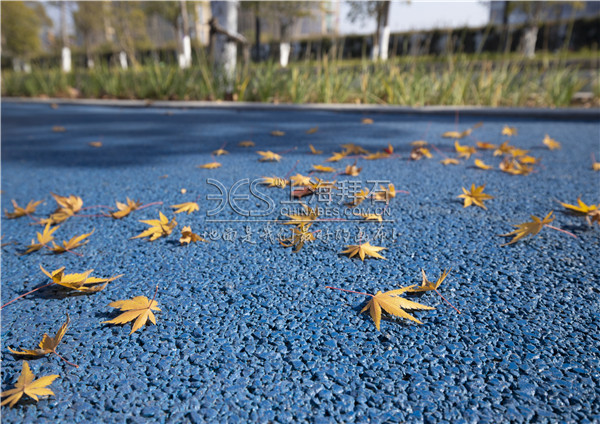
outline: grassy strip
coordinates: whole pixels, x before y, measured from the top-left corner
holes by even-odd
[[[542,67],[517,60],[499,62],[482,60],[477,61],[452,59],[436,64],[421,61],[380,63],[363,62],[352,64],[335,62],[326,57],[320,62],[301,62],[283,70],[272,61],[238,69],[235,86],[235,98],[241,101],[292,103],[371,103],[416,106],[433,105],[528,106],[551,107],[564,107],[573,105],[573,95],[580,90],[591,91],[594,97],[587,104],[591,106],[600,104],[600,85],[598,73],[560,64]],[[126,70],[104,67],[64,74],[58,70],[36,70],[29,74],[6,71],[2,73],[2,96],[107,98],[126,99],[217,100],[225,97],[225,84],[220,74],[204,63],[187,70],[181,70],[173,66],[155,65]]]

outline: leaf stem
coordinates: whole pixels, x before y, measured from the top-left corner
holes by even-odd
[[[290,175],[295,169],[300,161],[301,160],[297,160],[295,164],[283,178],[287,180]]]
[[[135,210],[141,210],[151,206],[160,205],[164,204],[163,203],[162,201],[157,201],[159,202],[154,202],[141,206]]]
[[[62,356],[54,350],[53,353],[55,354],[61,359],[68,364],[77,368],[79,368],[79,366],[78,365],[71,362],[67,360]]]
[[[367,293],[355,291],[338,288],[333,287],[329,286],[326,286],[325,288],[342,291],[351,293],[365,295],[367,296],[374,297],[374,295]]]
[[[297,146],[294,146],[294,147],[284,151],[277,153],[277,154],[281,155],[291,152],[289,151],[293,151],[297,149]]]
[[[547,227],[551,229],[555,229],[554,230],[562,232],[571,236],[575,238],[577,238],[578,237],[574,234],[568,231],[555,227],[551,225],[546,224],[546,228]]]
[[[102,205],[94,205],[92,206],[84,207],[79,210],[85,210],[93,208],[99,208],[114,209],[110,206]]]
[[[437,289],[434,289],[439,296],[459,314],[461,314],[461,312],[454,306],[442,295],[441,294]]]
[[[54,281],[52,282],[47,284],[39,287],[28,292],[19,296],[16,298],[8,302],[0,307],[0,310],[19,299],[24,297],[36,291],[49,286],[55,284]]]

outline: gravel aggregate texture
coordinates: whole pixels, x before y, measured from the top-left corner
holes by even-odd
[[[57,352],[80,366],[74,369],[54,355],[28,360],[35,375],[60,374],[50,387],[56,395],[36,402],[23,399],[13,408],[2,407],[3,423],[88,422],[417,422],[437,423],[506,422],[600,423],[600,305],[599,226],[590,227],[583,218],[567,214],[557,201],[575,203],[579,197],[588,204],[600,202],[600,172],[593,172],[591,154],[600,159],[600,122],[589,121],[466,116],[448,116],[315,111],[125,108],[2,102],[2,207],[12,211],[11,198],[23,205],[32,199],[44,201],[34,216],[45,217],[56,208],[50,193],[81,195],[85,206],[112,205],[129,197],[145,203],[163,201],[120,220],[94,215],[103,209],[91,208],[66,221],[54,235],[58,241],[96,229],[78,255],[40,252],[18,255],[41,228],[28,218],[2,219],[2,304],[49,281],[38,267],[53,270],[65,266],[68,274],[92,269],[97,277],[125,274],[97,294],[75,295],[54,287],[44,288],[5,307],[1,314],[2,391],[12,387],[22,369],[22,359],[11,354],[6,347],[34,349],[45,331],[53,335],[69,314],[72,322]],[[358,158],[359,178],[336,176],[337,180],[389,180],[400,191],[386,210],[388,222],[371,224],[353,220],[316,222],[313,226],[319,237],[296,253],[269,239],[267,231],[280,231],[281,208],[290,190],[260,187],[275,202],[277,211],[265,218],[244,218],[227,206],[214,218],[206,215],[218,202],[205,197],[219,192],[206,181],[211,177],[229,188],[239,179],[310,172],[311,165],[320,164],[343,143],[355,143],[375,152],[393,144],[397,157],[372,161]],[[453,167],[440,164],[443,155],[454,156],[453,140],[440,137],[444,131],[469,128],[479,121],[484,123],[460,144],[482,140],[498,144],[509,138],[500,135],[504,125],[516,126],[519,134],[509,140],[542,160],[530,176],[516,176],[474,168],[473,158]],[[371,293],[420,283],[421,267],[432,278],[452,267],[439,291],[463,313],[458,314],[433,292],[412,299],[437,309],[413,313],[424,325],[386,317],[379,333],[368,314],[358,314],[368,297],[324,288],[328,285]],[[101,324],[118,315],[108,303],[141,295],[151,298],[158,283],[156,325],[148,325],[129,336],[131,325]],[[151,242],[132,238],[148,227],[138,220],[158,218],[158,210],[173,218],[172,204],[198,200],[200,212],[176,215],[178,225],[170,236]],[[555,226],[573,232],[577,238],[546,228],[530,240],[503,247],[506,238],[498,237],[534,215],[542,217],[555,210]],[[357,260],[338,254],[348,244],[357,244],[359,235],[384,248],[385,260]],[[464,207],[458,195],[471,184],[486,185],[487,209]],[[426,139],[437,147],[431,160],[408,161],[412,140]],[[179,246],[180,229],[187,225],[211,242]],[[223,167],[211,170],[196,167],[213,160],[210,153],[223,146],[230,154],[215,158]],[[259,162],[256,150],[283,152],[281,162]],[[541,144],[545,133],[562,143],[562,150],[551,151]],[[497,167],[499,159],[486,151],[475,156]],[[309,143],[326,153],[318,157],[308,154]],[[254,198],[240,203],[249,207],[265,207]],[[341,169],[355,160],[345,159],[329,165]],[[238,141],[254,140],[255,148],[238,147]],[[286,132],[281,138],[269,135],[274,129]],[[360,123],[365,116],[374,119],[372,126]],[[320,129],[312,135],[304,132],[315,125]],[[52,126],[64,126],[65,132],[52,132]],[[90,147],[92,141],[102,141],[102,148]],[[346,232],[350,240],[335,240]]]

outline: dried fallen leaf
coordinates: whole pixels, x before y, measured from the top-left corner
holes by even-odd
[[[377,153],[368,154],[362,157],[365,159],[368,160],[374,160],[388,158],[390,157],[390,155],[384,152],[375,152]]]
[[[52,375],[44,376],[34,381],[35,376],[31,371],[27,361],[23,361],[23,365],[21,374],[15,384],[15,388],[4,391],[0,395],[2,397],[9,396],[0,404],[3,405],[8,404],[11,408],[20,400],[24,393],[38,402],[40,396],[54,396],[54,392],[47,388],[59,375]]]
[[[23,216],[28,216],[35,212],[38,205],[44,201],[35,201],[31,200],[25,208],[18,206],[17,202],[13,199],[11,200],[14,210],[13,212],[8,212],[5,208],[5,214],[7,219],[14,219],[19,218]]]
[[[229,152],[221,148],[220,148],[216,150],[211,153],[216,156],[226,155],[230,153]]]
[[[293,175],[295,176],[290,177],[291,185],[294,186],[307,186],[307,185],[311,184],[311,178],[308,176],[304,176],[300,174]]]
[[[411,151],[410,155],[410,159],[413,160],[419,160],[425,157],[430,159],[432,156],[430,150],[425,147],[414,147]]]
[[[62,324],[54,337],[50,337],[47,333],[44,334],[42,340],[39,344],[39,348],[31,350],[27,349],[23,349],[20,351],[14,350],[8,346],[9,351],[15,355],[36,356],[43,356],[52,353],[58,356],[59,358],[73,366],[78,367],[78,366],[68,361],[55,351],[57,347],[66,333],[70,320],[68,313],[66,322]]]
[[[71,195],[67,197],[51,193],[51,194],[57,203],[58,207],[48,218],[40,220],[40,224],[45,225],[49,223],[53,225],[63,222],[77,213],[81,210],[83,203],[82,198],[74,195]]]
[[[116,204],[118,211],[114,212],[111,212],[111,216],[116,219],[120,219],[125,217],[129,215],[133,211],[137,210],[141,206],[141,202],[134,201],[126,197],[126,203],[123,203],[116,201]]]
[[[310,232],[309,230],[312,224],[310,223],[302,223],[296,228],[291,228],[292,234],[289,238],[287,238],[280,240],[281,245],[285,247],[294,247],[293,252],[298,252],[303,246],[306,242],[315,240],[314,233]]]
[[[221,167],[222,165],[221,163],[214,161],[201,165],[197,165],[198,168],[209,169],[215,169]]]
[[[316,150],[312,144],[309,144],[309,148],[312,154],[317,155],[319,155],[323,153],[323,151],[321,150]]]
[[[476,167],[484,170],[488,170],[493,169],[493,167],[484,163],[483,161],[479,159],[475,159],[474,164]]]
[[[578,205],[566,204],[568,203],[559,202],[563,207],[576,214],[586,217],[586,220],[590,226],[595,222],[600,225],[600,204],[596,206],[592,204],[590,205],[585,204],[579,197],[577,200]]]
[[[27,246],[27,250],[22,254],[28,254],[37,251],[46,246],[54,239],[53,233],[61,226],[55,226],[54,228],[50,228],[50,223],[47,223],[42,233],[36,232],[38,241],[38,243],[35,243],[35,240],[32,239],[31,244]]]
[[[335,168],[321,165],[313,165],[313,170],[317,171],[318,172],[325,172],[327,173],[336,172],[336,170]]]
[[[185,244],[194,243],[200,241],[207,242],[209,242],[197,234],[193,233],[190,226],[184,226],[181,232],[180,242],[182,245]]]
[[[92,232],[74,237],[67,241],[62,241],[62,246],[57,244],[52,240],[53,247],[49,249],[55,254],[59,254],[71,251],[76,248],[80,247],[88,243],[89,241],[81,242],[86,238],[93,234],[95,230],[92,230]]]
[[[456,159],[452,158],[446,158],[440,161],[443,165],[448,165],[453,164],[451,165],[456,165],[460,164],[460,161]]]
[[[254,141],[246,140],[245,141],[241,141],[238,145],[238,146],[243,147],[254,147],[255,145]]]
[[[261,179],[261,183],[262,185],[266,185],[269,187],[285,188],[287,186],[288,182],[288,181],[282,178],[276,177],[262,177]]]
[[[66,130],[66,128],[62,126],[53,126],[52,129],[53,132],[65,132]]]
[[[138,296],[128,300],[121,300],[112,302],[107,306],[120,309],[123,313],[117,317],[111,320],[102,322],[108,324],[123,324],[135,320],[131,330],[130,335],[142,327],[149,320],[156,326],[156,318],[152,311],[160,311],[154,298],[151,300],[144,296]]]
[[[310,222],[314,221],[319,216],[317,208],[313,209],[306,205],[302,203],[303,213],[299,214],[286,214],[287,217],[291,220],[284,223],[286,224],[297,225],[303,225]]]
[[[420,286],[415,285],[407,288],[408,293],[416,293],[429,291],[433,290],[437,290],[441,284],[445,279],[450,271],[451,270],[444,270],[444,271],[437,281],[433,282],[428,280],[425,272],[422,268],[422,282]]]
[[[356,166],[356,160],[353,165],[347,165],[344,172],[345,175],[354,176],[358,176],[362,170],[362,167],[360,167],[360,168]]]
[[[502,130],[502,135],[511,136],[517,135],[517,129],[514,127],[504,126]]]
[[[534,236],[538,234],[544,226],[548,225],[555,219],[552,215],[553,211],[549,212],[545,218],[541,219],[531,214],[532,222],[527,222],[520,224],[514,226],[518,228],[510,233],[499,235],[502,237],[509,237],[514,236],[514,238],[508,243],[503,244],[502,246],[513,244],[527,236]]]
[[[170,222],[167,217],[159,211],[159,220],[140,220],[140,222],[145,223],[151,227],[136,236],[132,237],[132,239],[146,237],[150,237],[150,241],[153,241],[161,237],[170,235],[173,229],[177,224],[175,218],[172,218]]]
[[[337,162],[345,158],[346,157],[346,153],[344,152],[334,152],[332,156],[327,159],[326,162]]]
[[[546,134],[543,140],[543,144],[547,146],[550,150],[560,149],[561,147],[561,143],[553,139],[547,134]]]
[[[310,128],[306,132],[306,134],[313,134],[317,132],[318,130],[318,126]]]
[[[362,124],[368,124],[366,125],[373,124],[373,119],[369,118],[364,118],[361,120]]]
[[[428,145],[429,144],[427,141],[421,140],[417,140],[410,143],[413,147],[424,147]]]
[[[342,148],[346,154],[347,155],[364,154],[368,154],[369,152],[365,149],[358,145],[351,143],[348,144],[345,144],[341,145]]]
[[[273,136],[284,136],[285,134],[285,132],[278,130],[274,130],[273,132],[272,130],[270,134]]]
[[[472,130],[473,129],[468,129],[461,132],[455,131],[449,131],[442,134],[443,139],[444,138],[448,138],[461,139],[471,134]]]
[[[469,191],[462,186],[463,194],[457,197],[464,199],[464,208],[471,206],[473,204],[487,210],[487,207],[482,203],[486,200],[493,199],[494,197],[482,192],[484,191],[485,185],[476,187],[473,183]]]
[[[173,212],[176,214],[186,212],[188,215],[195,211],[199,211],[199,205],[195,202],[188,202],[184,203],[175,205],[171,205],[171,208],[178,209]]]
[[[346,206],[350,207],[354,207],[359,205],[367,198],[369,194],[369,190],[365,188],[360,191],[361,192],[354,193],[352,197],[352,201],[348,203],[346,203]]]
[[[347,254],[351,258],[357,254],[361,260],[364,261],[365,256],[382,259],[386,259],[377,252],[387,249],[383,247],[373,246],[368,242],[362,244],[356,245],[347,245],[346,248],[348,248],[340,253],[343,254]]]
[[[479,149],[484,150],[489,150],[496,149],[498,146],[494,144],[487,142],[485,142],[477,141],[476,144]]]
[[[505,141],[494,151],[493,155],[495,156],[499,156],[509,154],[514,148],[515,147],[510,145],[509,146],[508,141]]]
[[[87,293],[99,292],[105,288],[109,282],[113,281],[123,276],[122,274],[106,278],[89,277],[94,270],[88,270],[82,273],[64,274],[65,267],[62,267],[50,273],[47,271],[40,265],[42,272],[53,281],[53,283],[69,289]]]
[[[258,151],[257,153],[262,157],[258,160],[261,161],[280,161],[281,157],[282,156],[271,151]]]
[[[455,142],[455,149],[458,154],[459,157],[462,158],[469,159],[472,154],[476,153],[476,149],[472,146],[460,145],[458,141],[456,139]]]
[[[382,216],[380,214],[374,213],[355,213],[356,216],[358,216],[362,217],[365,221],[369,221],[382,222],[383,220]]]
[[[380,331],[380,320],[381,322],[382,309],[392,315],[411,320],[419,324],[422,324],[422,322],[406,312],[405,309],[412,310],[433,310],[435,308],[411,301],[399,296],[407,291],[411,287],[404,287],[404,288],[393,290],[383,293],[379,291],[375,294],[367,304],[361,311],[361,313],[369,311],[378,331]]]
[[[377,201],[383,201],[387,203],[389,203],[390,199],[395,198],[396,196],[395,186],[394,185],[390,183],[386,189],[385,187],[380,185],[380,190],[374,193],[373,194],[373,199]]]
[[[98,141],[93,141],[95,142],[89,142],[88,145],[95,148],[99,148],[103,146],[102,142]]]
[[[504,172],[508,173],[512,175],[528,175],[533,171],[532,167],[526,165],[521,163],[517,160],[508,158],[510,157],[505,157],[499,166],[499,169]]]

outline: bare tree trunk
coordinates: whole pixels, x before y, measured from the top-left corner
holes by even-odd
[[[531,58],[535,57],[535,48],[537,40],[538,32],[538,26],[533,24],[526,28],[521,40],[522,46],[522,52],[526,57]]]
[[[280,66],[286,68],[289,62],[289,57],[291,49],[290,38],[289,34],[290,30],[291,24],[286,18],[280,18],[280,38],[281,36],[280,45]]]
[[[382,23],[381,14],[381,10],[379,7],[377,10],[377,25],[375,34],[373,36],[373,44],[371,54],[371,60],[375,61],[379,57],[380,47],[381,24]]]
[[[235,77],[237,49],[236,41],[224,33],[211,33],[211,49],[216,70],[224,75],[227,95],[230,96],[233,94],[233,86]],[[214,20],[226,31],[233,34],[237,34],[238,26],[238,14],[239,0],[231,1],[211,1],[211,12]]]

